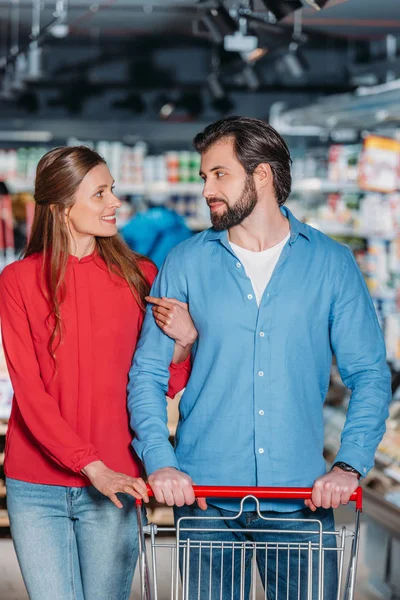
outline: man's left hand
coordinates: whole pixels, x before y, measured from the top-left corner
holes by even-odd
[[[350,497],[357,488],[359,484],[357,473],[347,472],[338,467],[334,467],[331,471],[317,479],[314,483],[311,499],[304,502],[312,511],[316,511],[318,507],[329,508],[338,508],[340,504],[346,505],[350,501]]]

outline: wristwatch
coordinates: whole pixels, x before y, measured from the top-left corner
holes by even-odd
[[[336,466],[337,467],[346,472],[348,472],[355,473],[358,477],[359,480],[361,476],[361,475],[358,471],[348,464],[344,462],[340,462],[340,461],[333,464],[332,469]]]

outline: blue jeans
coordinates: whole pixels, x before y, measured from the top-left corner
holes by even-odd
[[[130,595],[134,570],[138,555],[137,519],[134,498],[124,494],[118,494],[124,507],[120,510],[106,497],[92,487],[68,487],[34,484],[7,478],[7,505],[9,513],[12,537],[25,584],[31,600],[127,600]]]
[[[318,509],[316,513],[307,508],[292,513],[262,512],[262,520],[257,512],[245,511],[237,519],[231,520],[237,513],[211,506],[204,512],[195,505],[175,509],[175,523],[181,518],[180,542],[190,540],[190,553],[180,550],[180,566],[188,600],[236,600],[249,597],[252,567],[256,563],[267,600],[306,600],[308,596],[308,573],[311,572],[312,600],[318,599],[319,552],[317,547],[309,555],[308,542],[319,545],[319,534],[319,528],[315,518],[322,523],[322,531],[329,532],[334,531],[333,510]],[[326,600],[335,600],[338,586],[336,535],[323,535],[323,547],[333,549],[324,551],[324,566],[321,570],[323,585],[320,597]],[[199,521],[189,521],[184,517],[199,517]],[[275,521],[267,519],[286,519],[286,521]],[[194,529],[183,532],[183,528]],[[207,520],[212,516],[216,520]],[[298,534],[299,530],[307,533]],[[263,529],[270,532],[259,532]],[[258,547],[253,543],[261,543]]]

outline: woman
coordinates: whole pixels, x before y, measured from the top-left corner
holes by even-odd
[[[137,526],[134,505],[135,498],[148,499],[138,460],[133,456],[126,407],[126,388],[131,361],[142,323],[145,300],[157,270],[149,260],[131,252],[117,234],[115,215],[120,203],[113,193],[113,179],[103,159],[85,146],[53,149],[38,164],[35,185],[35,214],[31,237],[23,259],[5,268],[0,279],[0,303],[4,347],[15,395],[6,443],[7,496],[12,535],[23,576],[31,600],[126,600],[129,596],[137,553]],[[180,305],[178,322],[169,326],[169,335],[177,340],[171,370],[170,396],[184,387],[188,376],[191,333],[194,329],[187,311]]]

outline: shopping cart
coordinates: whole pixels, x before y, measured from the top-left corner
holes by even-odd
[[[362,509],[362,488],[358,488],[350,498],[356,505],[355,530],[344,527],[337,531],[323,531],[323,521],[316,519],[267,518],[261,514],[259,499],[310,499],[312,490],[308,488],[267,488],[194,486],[195,497],[241,499],[239,511],[230,518],[212,517],[181,517],[174,527],[158,527],[154,524],[143,525],[141,501],[137,501],[137,512],[139,527],[139,560],[142,600],[254,600],[262,599],[269,600],[353,600],[355,586],[359,539],[360,517]],[[265,520],[265,529],[255,529],[235,526],[244,513],[244,502],[253,501],[252,509],[258,513],[257,518]],[[229,521],[229,541],[226,537],[225,521]],[[215,532],[222,538],[216,540]]]

